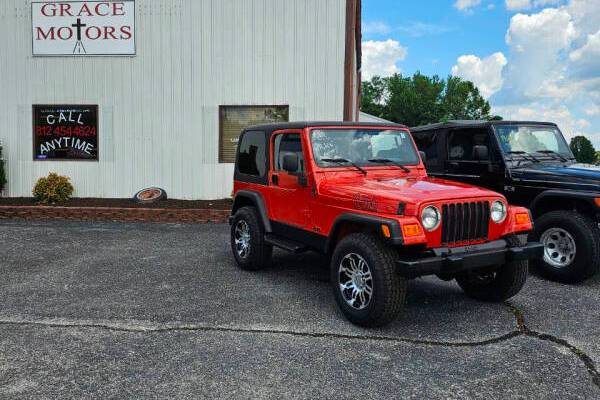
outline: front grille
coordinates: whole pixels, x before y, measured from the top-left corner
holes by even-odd
[[[487,239],[490,214],[490,204],[486,201],[484,202],[474,202],[464,203],[446,204],[442,206],[442,244],[447,245],[464,242]]]

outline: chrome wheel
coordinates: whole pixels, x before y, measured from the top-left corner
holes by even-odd
[[[550,228],[543,233],[540,239],[544,246],[544,261],[551,266],[558,268],[564,268],[569,266],[574,261],[576,254],[576,246],[575,241],[571,234],[562,228]]]
[[[338,280],[339,288],[343,298],[348,305],[357,310],[365,309],[369,304],[372,298],[373,292],[373,282],[371,270],[363,257],[354,253],[349,253],[341,260],[338,271]]]
[[[249,255],[251,238],[250,233],[250,229],[248,223],[244,220],[240,220],[236,225],[234,234],[234,238],[236,250],[239,257],[243,259]]]

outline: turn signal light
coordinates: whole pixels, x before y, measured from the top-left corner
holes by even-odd
[[[386,238],[391,238],[391,234],[390,229],[387,225],[381,225],[381,229],[383,234]]]
[[[528,213],[517,213],[515,217],[516,224],[521,225],[528,224],[532,221],[530,221],[530,217]]]
[[[600,207],[600,198],[595,198],[594,200],[596,205],[599,207]]]
[[[404,237],[412,237],[417,236],[421,234],[421,229],[420,225],[416,224],[406,224],[408,225],[403,225],[403,231]]]

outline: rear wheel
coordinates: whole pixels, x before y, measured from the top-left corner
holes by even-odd
[[[407,288],[406,280],[397,273],[395,266],[396,252],[372,235],[360,233],[347,236],[338,244],[333,254],[331,262],[331,281],[336,301],[345,316],[353,323],[361,326],[372,327],[384,325],[394,320],[399,314],[403,306]]]
[[[264,228],[258,217],[258,213],[254,207],[242,207],[235,213],[231,227],[231,246],[233,254],[240,268],[247,270],[258,270],[268,266],[270,264],[272,253],[272,246],[265,244],[264,237]]]
[[[497,266],[497,268],[479,272],[469,272],[456,277],[456,280],[459,285],[468,296],[478,300],[492,302],[500,302],[508,299],[516,295],[523,287],[526,281],[528,272],[528,261],[514,261],[501,266]],[[509,236],[505,238],[509,247],[515,247],[521,244],[519,238],[515,236]]]
[[[591,277],[600,270],[600,231],[595,221],[588,217],[579,213],[571,211],[554,211],[543,215],[535,221],[535,230],[531,235],[531,240],[540,241],[544,246],[544,260],[537,260],[533,263],[540,273],[549,279],[565,283],[576,283],[581,282]]]

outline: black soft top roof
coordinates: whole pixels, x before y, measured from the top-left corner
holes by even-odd
[[[323,121],[299,121],[297,122],[291,122],[267,124],[256,125],[248,127],[243,131],[260,130],[270,132],[288,129],[303,129],[311,127],[345,127],[349,126],[356,127],[379,127],[383,128],[388,127],[409,129],[407,126],[393,123],[380,123],[358,122]]]
[[[470,128],[483,127],[497,125],[539,125],[558,126],[554,123],[548,122],[524,121],[506,121],[468,120],[453,120],[451,121],[420,126],[409,128],[413,132],[417,132],[440,129],[451,128]]]

